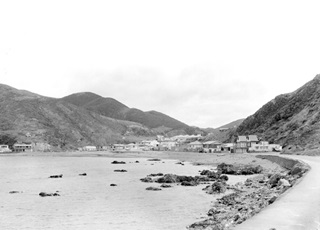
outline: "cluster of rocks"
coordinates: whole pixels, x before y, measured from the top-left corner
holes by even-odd
[[[238,183],[232,186],[226,184],[224,180],[216,181],[216,182],[204,189],[209,193],[223,193],[227,191],[232,192],[216,200],[212,207],[208,212],[208,218],[202,221],[193,224],[188,227],[188,229],[196,230],[205,229],[226,230],[242,222],[260,212],[262,209],[276,201],[278,197],[294,184],[308,169],[302,165],[298,164],[290,170],[284,173],[265,174],[261,174],[245,181],[244,183]],[[230,174],[239,173],[240,171],[235,170],[229,165],[224,164],[222,172],[229,172]],[[241,171],[246,173],[249,171]],[[256,172],[260,171],[259,168]]]
[[[143,182],[150,183],[154,182],[157,183],[165,184],[163,183],[175,183],[179,184],[183,186],[195,186],[201,183],[217,180],[214,178],[210,178],[206,176],[198,176],[192,177],[194,176],[188,176],[172,174],[165,174],[159,173],[157,174],[151,174],[144,178],[139,179]],[[151,178],[155,175],[161,176],[156,178]]]
[[[258,165],[257,166],[249,165],[235,165],[222,163],[217,166],[217,170],[222,174],[237,175],[250,175],[262,173],[263,169],[262,166]]]

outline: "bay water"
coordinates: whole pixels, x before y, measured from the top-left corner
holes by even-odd
[[[173,230],[182,229],[206,216],[206,212],[210,209],[211,202],[223,195],[208,195],[202,190],[206,185],[191,187],[175,185],[171,188],[164,188],[160,191],[149,191],[145,189],[150,186],[161,187],[156,183],[144,183],[139,180],[151,173],[169,173],[192,176],[199,175],[199,170],[213,168],[208,166],[195,166],[189,163],[179,164],[174,160],[151,161],[139,158],[125,158],[117,159],[101,157],[65,157],[43,156],[0,156],[0,229],[91,229],[105,229],[120,230],[129,229],[140,230],[159,229]],[[59,191],[60,196],[48,197],[41,197],[37,194],[41,192],[53,193]],[[231,183],[242,181],[246,178],[231,177]],[[63,174],[63,178],[49,178],[49,175]],[[127,162],[125,164],[110,164],[114,160]],[[124,169],[128,172],[113,172],[118,169]],[[85,172],[88,176],[78,176]],[[8,193],[11,191],[17,191],[20,193]],[[118,186],[112,187],[112,183]]]

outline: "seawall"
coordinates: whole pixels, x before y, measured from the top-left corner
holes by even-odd
[[[302,161],[296,159],[292,159],[281,156],[269,155],[257,155],[256,157],[261,159],[265,159],[275,163],[288,170],[292,170],[298,164],[303,165],[307,168],[309,169],[309,166],[305,163]]]

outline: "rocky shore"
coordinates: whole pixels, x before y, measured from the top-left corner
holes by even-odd
[[[197,222],[188,226],[188,229],[193,230],[227,230],[243,222],[247,219],[259,213],[262,209],[275,202],[278,198],[282,194],[295,184],[309,169],[307,165],[297,161],[287,163],[287,160],[272,157],[273,161],[281,161],[280,165],[287,164],[286,166],[291,165],[291,169],[287,168],[283,173],[267,173],[261,174],[253,178],[247,180],[243,183],[238,183],[232,186],[228,185],[224,182],[215,182],[206,188],[207,193],[228,193],[228,194],[217,200],[207,214],[209,216],[205,220]],[[224,164],[225,174],[237,172],[232,165],[228,165]]]
[[[207,213],[207,219],[194,223],[187,227],[190,230],[227,230],[241,223],[260,212],[264,208],[273,203],[285,192],[290,188],[309,170],[308,166],[298,161],[277,156],[257,156],[257,159],[266,159],[282,167],[281,170],[272,171],[265,169],[260,165],[254,164],[228,164],[224,163],[218,164],[216,170],[205,170],[201,171],[199,176],[189,176],[170,174],[165,174],[161,173],[151,174],[139,180],[146,183],[160,183],[162,188],[172,186],[169,184],[175,184],[179,186],[196,186],[200,184],[208,184],[203,190],[209,194],[226,194],[214,202],[211,209]],[[238,183],[234,185],[228,184],[228,175],[252,175],[256,173],[256,176],[246,180],[244,183]],[[155,187],[148,187],[147,190],[158,191],[162,189]]]

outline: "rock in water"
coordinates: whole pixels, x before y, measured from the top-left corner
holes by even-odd
[[[41,192],[40,191],[39,196],[43,197],[52,196],[60,196],[60,194],[56,193],[51,193]]]
[[[111,164],[126,164],[126,162],[122,161],[115,161],[111,162]]]
[[[162,189],[155,187],[147,187],[146,190],[155,191],[159,191]]]
[[[52,175],[48,177],[50,178],[62,178],[63,176],[63,174],[59,174],[61,175]]]

